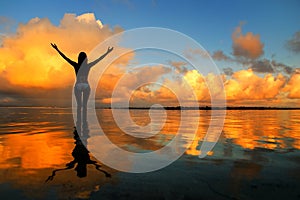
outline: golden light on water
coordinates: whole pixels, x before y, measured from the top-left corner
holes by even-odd
[[[233,145],[252,150],[257,148],[280,151],[284,151],[290,149],[300,149],[300,138],[299,134],[300,130],[298,123],[300,119],[296,111],[227,111],[227,115],[222,135],[219,142],[221,142],[222,138],[231,140]],[[0,151],[1,151],[0,168],[15,167],[20,167],[24,169],[36,169],[49,168],[63,165],[72,159],[71,153],[74,146],[74,142],[71,132],[61,131],[51,131],[46,128],[42,128],[34,130],[26,130],[10,129],[11,134],[6,134],[1,137]],[[154,150],[161,147],[167,142],[177,133],[179,125],[180,115],[175,114],[169,114],[167,122],[159,134],[146,143],[138,144],[140,140],[134,139],[120,135],[120,129],[116,129],[116,124],[106,122],[105,128],[110,131],[112,141],[121,146],[129,144],[135,145],[139,148],[143,149]],[[200,119],[199,128],[196,136],[187,150],[185,154],[196,156],[200,155],[200,145],[206,133],[209,123],[209,112],[204,111],[200,111],[201,115]],[[145,111],[132,111],[134,119],[137,124],[144,125],[149,123],[149,117],[143,114]],[[105,120],[112,120],[110,111],[106,109]],[[47,124],[40,123],[40,127],[47,127]],[[26,124],[19,123],[16,127],[25,126]],[[215,155],[214,150],[207,155],[211,156]],[[26,133],[21,133],[25,131],[29,131]]]
[[[70,151],[74,145],[71,138],[64,138],[60,136],[67,134],[62,131],[57,131],[47,134],[43,133],[37,134],[9,134],[1,138],[5,141],[0,145],[1,149],[0,168],[15,167],[20,167],[24,169],[40,169],[54,167],[62,165],[66,163],[71,159]]]

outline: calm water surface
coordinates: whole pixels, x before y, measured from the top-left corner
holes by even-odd
[[[86,165],[86,174],[80,176],[76,167],[66,169],[74,158],[75,153],[82,155],[82,150],[74,138],[72,113],[71,109],[37,108],[1,108],[0,122],[0,183],[1,199],[283,199],[300,199],[300,111],[293,110],[243,111],[233,110],[227,111],[224,127],[218,143],[205,159],[199,159],[200,148],[211,119],[210,111],[188,111],[193,117],[193,112],[200,112],[200,121],[195,121],[192,117],[184,123],[186,131],[197,124],[198,130],[195,139],[188,134],[182,138],[182,144],[192,143],[183,156],[167,167],[154,172],[138,174],[119,172],[104,165],[90,154],[90,160],[95,161]],[[98,109],[97,113],[98,119],[105,133],[111,141],[127,151],[138,152],[146,152],[156,150],[161,148],[170,142],[179,129],[181,117],[180,111],[166,111],[166,121],[162,126],[158,126],[164,111],[155,111],[151,129],[147,133],[129,123],[127,117],[122,121],[121,128],[115,124],[111,111],[107,109]],[[130,110],[131,118],[139,126],[145,126],[151,122],[148,110]],[[132,137],[124,133],[122,129],[141,136],[160,130],[158,134],[146,139]],[[124,111],[119,110],[118,116],[122,117]],[[47,181],[55,169],[55,175]],[[98,169],[96,163],[102,166]],[[110,178],[106,173],[112,174]]]

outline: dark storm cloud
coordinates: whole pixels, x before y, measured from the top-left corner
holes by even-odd
[[[223,51],[222,50],[218,50],[218,51],[213,52],[212,58],[218,61],[232,61],[232,58],[228,57],[230,56],[225,55]]]
[[[233,69],[229,67],[227,68],[223,68],[223,70],[226,75],[231,76],[233,73]]]
[[[292,39],[291,37],[291,39],[287,41],[286,46],[288,49],[296,53],[300,53],[300,31],[299,31],[295,33],[293,37]]]

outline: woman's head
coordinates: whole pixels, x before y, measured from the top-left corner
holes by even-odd
[[[78,163],[75,169],[77,172],[77,176],[80,178],[86,177],[87,175],[87,168],[86,163],[78,162]]]
[[[83,62],[87,63],[87,56],[85,52],[80,52],[78,56],[78,64],[82,64]]]

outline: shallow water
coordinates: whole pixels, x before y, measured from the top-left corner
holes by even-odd
[[[94,164],[87,164],[85,177],[79,177],[76,167],[57,171],[51,180],[46,181],[54,170],[62,169],[74,159],[72,152],[77,152],[78,147],[74,142],[72,110],[68,109],[48,108],[1,108],[0,123],[0,183],[1,199],[170,199],[300,199],[300,111],[294,110],[233,110],[227,111],[223,130],[218,142],[204,159],[198,158],[205,134],[212,119],[210,111],[200,111],[200,120],[193,117],[196,111],[186,111],[191,117],[181,124],[186,131],[180,139],[179,147],[183,147],[191,143],[184,155],[167,167],[153,172],[137,174],[121,172],[104,165],[90,153],[91,159],[102,165],[98,170]],[[158,150],[170,142],[175,136],[180,126],[182,112],[175,110],[166,111],[166,120],[161,126],[163,111],[158,110],[151,114],[152,121],[147,110],[130,110],[131,119],[137,124],[146,127],[151,121],[152,125],[148,131],[140,127],[133,126],[126,117],[122,117],[125,111],[118,110],[118,118],[122,119],[119,128],[114,121],[111,110],[105,109],[98,109],[97,114],[100,125],[107,136],[112,142],[127,151],[140,153]],[[93,131],[95,125],[89,124],[91,130],[88,142],[97,137]],[[155,135],[146,139],[133,137],[125,133],[124,130],[139,137],[148,137],[150,133]],[[195,137],[189,133],[196,125],[199,128]],[[105,172],[112,175],[107,178]],[[108,155],[112,152],[103,152]],[[92,149],[92,144],[87,147]]]

